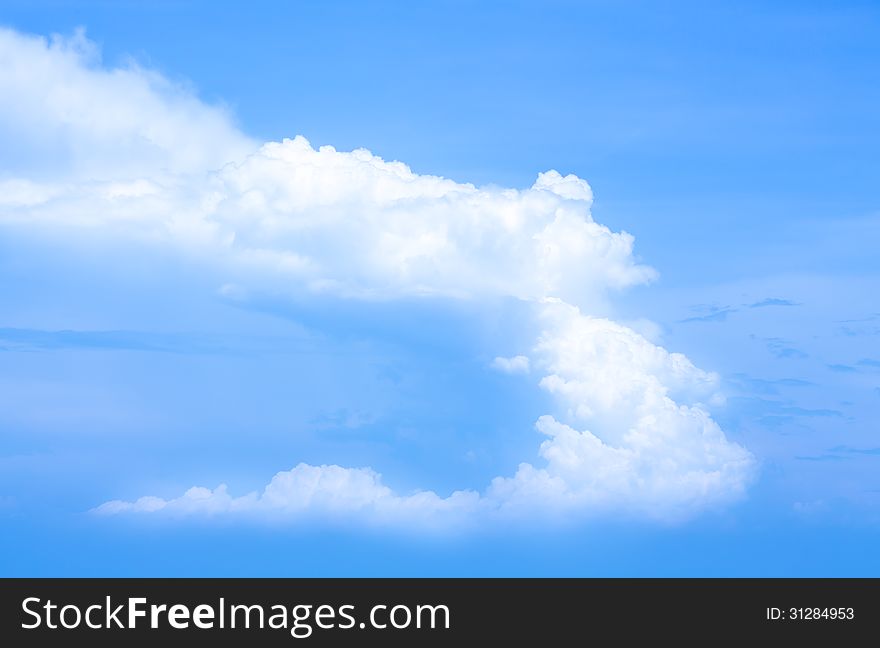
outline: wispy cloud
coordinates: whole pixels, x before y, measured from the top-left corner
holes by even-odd
[[[880,313],[873,313],[863,317],[853,318],[848,319],[836,320],[840,323],[862,323],[867,322],[880,321]]]
[[[763,394],[778,394],[781,388],[800,388],[812,386],[815,383],[801,379],[794,378],[764,379],[752,377],[741,373],[731,375],[728,381],[744,391]]]
[[[794,346],[792,342],[782,338],[772,337],[770,338],[764,338],[768,350],[776,357],[782,359],[804,359],[809,357],[806,352]]]
[[[505,373],[528,373],[530,366],[529,358],[525,356],[519,355],[511,358],[503,357],[496,357],[492,363],[492,367]]]
[[[797,456],[795,459],[809,461],[842,461],[859,457],[880,457],[880,448],[856,448],[843,445],[827,449],[828,451],[820,455],[810,456]]]
[[[8,351],[27,351],[73,349],[97,349],[147,351],[175,353],[209,353],[223,351],[227,349],[219,339],[212,340],[209,336],[201,335],[167,334],[130,331],[77,331],[71,330],[51,331],[35,329],[3,328],[0,331],[0,347]]]
[[[796,422],[800,419],[835,419],[844,417],[844,413],[839,410],[830,408],[816,408],[802,407],[789,400],[756,396],[733,396],[728,399],[728,408],[740,414],[747,415],[750,420],[759,422],[763,425],[767,425],[776,427]]]
[[[273,336],[225,335],[201,332],[172,333],[120,330],[111,331],[91,330],[51,330],[16,328],[0,328],[0,352],[31,352],[73,350],[91,350],[152,352],[178,354],[235,354],[259,352],[313,353],[313,346],[307,335]]]
[[[790,307],[802,305],[787,299],[773,298],[766,298],[764,299],[747,305],[748,308],[760,308],[774,306]]]
[[[880,313],[872,313],[862,317],[838,320],[838,323],[844,325],[837,328],[836,334],[847,337],[855,337],[880,335]]]
[[[834,363],[826,365],[832,371],[840,373],[848,373],[871,372],[880,369],[880,361],[866,358],[858,361],[853,364]]]
[[[707,314],[694,316],[679,320],[679,323],[702,322],[721,322],[726,321],[729,315],[737,312],[737,309],[729,307],[723,307],[721,308],[712,308]]]
[[[703,322],[722,322],[726,321],[730,315],[740,312],[739,308],[731,306],[720,306],[708,304],[699,304],[690,308],[699,314],[678,321],[680,323]],[[769,307],[786,307],[799,306],[800,304],[791,300],[776,298],[766,298],[759,301],[742,305],[748,309],[753,309]]]
[[[834,452],[859,455],[880,456],[880,447],[864,448],[855,448],[850,446],[842,445],[829,449],[830,452]]]

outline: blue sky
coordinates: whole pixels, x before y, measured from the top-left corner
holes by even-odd
[[[880,523],[880,316],[878,178],[878,9],[870,3],[546,3],[300,4],[250,3],[246,10],[214,3],[9,3],[1,9],[4,105],[0,110],[0,313],[0,572],[8,575],[878,575]],[[290,472],[283,500],[178,499],[189,487],[227,485],[233,499],[262,491],[276,473]],[[316,500],[300,508],[297,465],[341,467],[323,475]],[[410,165],[412,176],[349,153],[358,148]],[[535,235],[560,250],[553,261],[528,257]],[[494,358],[529,357],[529,371],[500,372]],[[564,427],[542,437],[533,426],[545,414]],[[159,512],[132,505],[143,496],[163,498]],[[577,229],[586,213],[611,231]],[[54,48],[32,38],[58,33],[68,40]],[[552,488],[517,466],[546,469]],[[258,148],[300,134],[311,143]],[[651,409],[657,396],[687,410]],[[667,443],[638,445],[632,430]],[[561,234],[547,223],[573,213]],[[591,452],[586,429],[605,443]],[[631,252],[615,231],[635,236]],[[612,383],[611,406],[597,396]]]

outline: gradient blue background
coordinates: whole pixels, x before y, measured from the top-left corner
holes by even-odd
[[[60,240],[0,239],[0,574],[24,575],[880,575],[880,256],[880,7],[873,2],[679,3],[582,2],[416,3],[6,2],[0,8],[0,24],[41,35],[85,26],[110,66],[130,57],[194,88],[204,100],[229,104],[244,132],[266,141],[299,134],[342,150],[359,147],[459,181],[528,187],[538,172],[552,168],[588,179],[595,191],[594,218],[636,236],[636,253],[660,272],[659,283],[627,293],[618,307],[626,318],[650,318],[663,328],[662,344],[721,374],[729,403],[714,414],[731,438],[746,445],[761,460],[761,476],[744,503],[681,525],[609,521],[560,530],[530,530],[429,539],[337,528],[271,528],[255,524],[102,520],[83,513],[105,499],[177,494],[195,483],[246,492],[300,461],[374,466],[395,489],[480,487],[534,453],[537,439],[529,423],[546,411],[544,396],[529,386],[487,371],[481,344],[497,324],[452,311],[421,312],[404,304],[363,311],[300,314],[281,302],[243,308],[218,298],[208,280],[168,259],[158,271],[154,250],[125,250],[127,271],[107,273],[113,262],[66,249]]]

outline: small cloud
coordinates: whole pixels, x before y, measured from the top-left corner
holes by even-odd
[[[880,326],[873,324],[859,324],[855,325],[850,325],[842,326],[837,329],[837,334],[847,337],[856,337],[880,335]]]
[[[767,379],[755,378],[739,372],[731,377],[730,382],[744,391],[762,394],[779,394],[779,387],[788,387],[797,388],[813,386],[813,383],[805,380],[795,378]]]
[[[839,410],[824,408],[804,408],[793,405],[789,402],[776,399],[753,397],[741,397],[730,398],[730,405],[738,411],[762,422],[771,417],[776,418],[783,422],[792,421],[796,418],[841,418],[845,415]]]
[[[858,371],[855,367],[849,365],[839,364],[828,364],[827,366],[830,370],[841,373],[854,373]]]
[[[702,321],[709,322],[717,322],[726,320],[729,314],[737,312],[737,309],[729,305],[709,304],[694,304],[687,309],[696,315],[678,321],[681,322],[698,322]]]
[[[880,335],[880,325],[877,324],[880,322],[880,313],[873,313],[866,316],[837,320],[837,323],[842,325],[835,330],[836,335],[848,337],[856,337]]]
[[[815,385],[812,382],[800,379],[790,378],[782,378],[772,382],[778,385],[786,386],[791,387],[803,387]]]
[[[530,360],[525,356],[519,355],[511,358],[503,357],[496,357],[492,363],[492,367],[500,371],[511,374],[520,373],[528,373],[530,368]]]
[[[778,358],[783,359],[803,359],[808,357],[807,353],[793,346],[790,341],[780,338],[766,338],[765,341],[769,350]]]
[[[247,297],[247,293],[246,289],[239,285],[234,283],[225,283],[217,290],[217,294],[221,297],[234,301],[243,300]]]
[[[858,323],[871,322],[880,320],[880,313],[874,313],[865,317],[840,320],[837,321],[840,323]]]
[[[767,298],[748,305],[748,308],[759,308],[773,306],[798,306],[801,304],[786,299],[772,298]]]
[[[840,445],[829,449],[827,452],[817,456],[797,456],[795,459],[809,461],[839,461],[852,459],[858,456],[880,456],[880,448],[855,448],[850,446]]]
[[[679,323],[700,322],[721,322],[727,320],[728,315],[737,312],[737,309],[731,308],[720,309],[706,315],[690,317],[679,321]]]
[[[791,347],[779,349],[775,352],[776,356],[781,359],[804,359],[810,356],[808,354],[798,349]]]
[[[829,452],[835,452],[848,454],[852,454],[874,456],[880,456],[880,447],[868,448],[855,448],[848,446],[842,445],[830,449]]]
[[[359,410],[351,410],[343,408],[338,410],[324,414],[315,418],[311,422],[315,428],[321,430],[344,429],[353,430],[372,425],[378,421],[378,417],[375,413]]]
[[[825,499],[818,499],[813,501],[801,502],[795,502],[793,505],[793,509],[797,514],[808,517],[825,514],[831,511],[831,502]]]
[[[880,368],[880,360],[868,359],[863,359],[855,363],[859,366],[874,368]]]
[[[699,304],[693,304],[687,309],[695,313],[711,313],[715,312],[729,308],[729,305],[719,305],[716,303],[708,304],[703,303]]]

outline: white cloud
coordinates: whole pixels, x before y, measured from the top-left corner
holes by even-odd
[[[549,438],[540,445],[540,456],[547,462],[541,469],[523,463],[513,478],[495,478],[488,494],[504,507],[553,507],[569,510],[630,510],[661,518],[684,516],[711,505],[740,499],[754,476],[754,459],[747,450],[728,440],[700,401],[714,397],[718,377],[697,369],[685,356],[663,350],[632,330],[608,320],[583,315],[574,307],[558,301],[545,302],[540,316],[547,326],[536,348],[536,364],[549,372],[539,384],[556,397],[564,423],[553,416],[542,416],[535,427]],[[588,424],[591,430],[574,429]]]
[[[0,138],[3,142],[0,160],[6,173],[27,173],[42,177],[104,180],[141,174],[198,173],[218,166],[255,150],[255,143],[236,129],[226,111],[200,102],[189,90],[135,64],[108,69],[101,66],[99,49],[79,31],[69,38],[55,37],[48,40],[0,28],[0,115]]]
[[[364,150],[338,152],[329,147],[313,148],[304,138],[262,145],[259,151],[204,177],[137,179],[127,181],[38,184],[30,180],[13,179],[14,198],[0,214],[0,223],[27,223],[29,227],[95,227],[120,231],[120,235],[167,242],[182,253],[211,263],[245,289],[251,286],[289,293],[324,294],[363,299],[388,299],[409,296],[440,296],[469,299],[490,296],[507,296],[530,300],[552,295],[580,305],[596,305],[608,291],[650,281],[655,271],[633,261],[632,237],[595,223],[590,216],[589,192],[584,181],[552,171],[540,175],[534,186],[526,190],[479,188],[433,176],[416,175],[402,163],[386,162]]]
[[[465,521],[467,517],[486,505],[474,491],[457,491],[444,499],[429,491],[421,491],[405,496],[398,495],[382,483],[381,475],[368,468],[346,468],[335,465],[314,466],[302,463],[290,470],[277,473],[260,493],[254,492],[238,497],[231,496],[223,484],[216,488],[192,487],[179,497],[168,500],[152,496],[142,497],[132,502],[114,500],[101,505],[92,511],[103,516],[125,513],[162,513],[174,516],[234,514],[245,516],[251,515],[288,520],[313,517],[355,521],[370,524],[378,523],[410,526],[414,524],[445,528]]]
[[[0,223],[34,230],[66,228],[71,245],[95,235],[145,239],[168,247],[217,273],[219,291],[244,298],[250,290],[281,293],[303,300],[316,293],[359,300],[430,296],[477,300],[508,296],[531,303],[543,332],[529,355],[495,359],[493,366],[503,371],[544,373],[539,385],[555,397],[558,411],[539,419],[541,467],[523,463],[512,477],[496,478],[482,495],[467,491],[443,498],[431,492],[396,495],[369,469],[301,465],[275,476],[262,493],[233,498],[224,489],[194,488],[177,499],[142,498],[134,502],[108,501],[98,512],[261,514],[288,516],[353,514],[376,520],[399,520],[416,514],[437,518],[533,513],[537,510],[583,514],[612,509],[673,518],[741,497],[754,469],[751,454],[729,440],[709,415],[706,404],[718,402],[717,377],[694,367],[684,355],[668,352],[624,325],[588,315],[613,291],[653,280],[655,272],[634,260],[631,236],[596,223],[591,216],[592,191],[585,180],[548,170],[526,190],[481,187],[414,172],[401,162],[388,162],[363,149],[343,153],[327,146],[315,149],[302,137],[258,146],[234,127],[224,110],[208,106],[156,73],[136,67],[102,68],[95,49],[82,35],[50,42],[0,29],[0,95],[15,98],[0,103],[0,133],[8,143],[0,155]]]
[[[362,298],[438,295],[468,298],[501,295],[532,299],[552,295],[580,305],[595,303],[606,291],[650,281],[656,273],[632,259],[632,235],[611,231],[590,218],[591,191],[585,180],[551,171],[541,174],[528,190],[480,187],[415,172],[401,162],[388,162],[362,149],[344,153],[327,146],[314,149],[303,137],[258,145],[235,128],[225,111],[203,104],[191,93],[153,72],[133,65],[109,69],[101,67],[97,49],[81,34],[49,41],[0,29],[0,96],[15,98],[0,103],[0,197],[0,223],[25,223],[30,227],[94,227],[174,245],[183,253],[214,263],[245,289],[249,286]]]
[[[528,357],[522,355],[518,355],[510,358],[504,357],[497,357],[493,360],[492,367],[500,371],[513,374],[518,373],[529,373],[530,362]]]
[[[213,491],[196,487],[180,498],[166,502],[149,497],[133,502],[108,502],[97,510],[106,513],[137,512],[203,513],[243,512],[296,518],[312,511],[334,516],[343,512],[386,523],[411,523],[415,515],[442,526],[483,520],[547,516],[580,517],[612,512],[670,520],[685,518],[708,507],[740,500],[755,473],[754,457],[742,447],[729,441],[699,401],[713,397],[719,378],[700,370],[681,354],[667,352],[630,329],[605,319],[584,316],[574,307],[554,299],[537,305],[545,329],[535,349],[535,365],[548,372],[539,384],[556,397],[560,411],[540,417],[535,428],[548,438],[540,445],[541,467],[523,462],[512,477],[496,477],[482,495],[472,491],[457,492],[445,499],[430,491],[408,496],[395,495],[373,470],[299,464],[293,471],[277,474],[262,494],[231,499],[223,487]],[[529,366],[527,357],[502,359],[517,366]],[[577,429],[573,425],[589,425],[593,430]]]
[[[230,241],[233,252],[267,255],[265,263],[312,290],[356,297],[394,297],[404,295],[441,295],[457,297],[504,295],[533,300],[550,294],[577,303],[591,303],[606,290],[650,281],[655,272],[634,262],[631,252],[633,239],[627,233],[615,233],[590,218],[591,191],[583,180],[551,171],[541,175],[529,190],[479,188],[434,176],[418,175],[399,162],[386,162],[365,150],[339,152],[327,146],[315,150],[301,137],[279,143],[269,143],[240,163],[227,165],[211,183],[212,206],[204,218],[218,227],[218,237]],[[287,268],[279,268],[281,258],[292,260]]]

